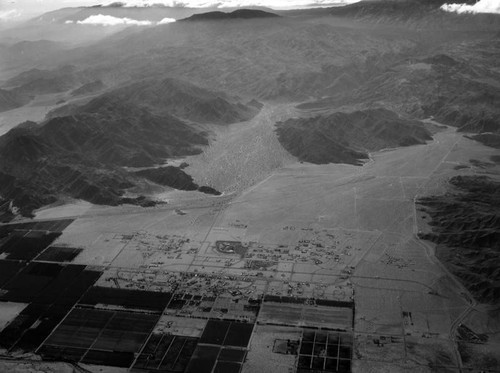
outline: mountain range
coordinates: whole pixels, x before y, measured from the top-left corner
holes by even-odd
[[[332,163],[345,163],[358,165],[370,157],[367,153],[387,148],[391,148],[422,144],[432,139],[431,134],[422,123],[414,120],[402,118],[393,112],[380,108],[344,113],[340,112],[308,118],[291,119],[277,124],[277,131],[281,144],[292,154],[296,156],[299,160],[317,164]]]
[[[221,125],[249,119],[259,111],[254,107],[245,105],[223,94],[210,91],[176,79],[168,78],[160,81],[142,81],[101,94],[82,106],[68,105],[49,115],[47,120],[39,124],[27,122],[15,128],[0,138],[1,177],[0,194],[4,198],[10,200],[26,214],[65,195],[99,204],[116,204],[124,201],[130,203],[135,201],[125,197],[126,190],[141,184],[141,179],[147,179],[161,185],[194,191],[199,188],[181,168],[172,167],[155,169],[151,171],[129,172],[124,167],[151,167],[162,164],[169,158],[197,154],[208,144],[208,134],[198,123],[214,123]],[[138,204],[149,203],[147,199],[138,199]],[[217,193],[207,186],[202,191]]]
[[[217,128],[252,119],[264,103],[295,102],[301,115],[278,122],[276,132],[283,147],[300,160],[315,163],[335,162],[362,164],[370,152],[389,147],[423,144],[432,137],[419,120],[431,117],[440,122],[456,127],[470,137],[491,145],[500,134],[500,74],[495,64],[500,58],[498,15],[453,14],[439,10],[440,2],[413,0],[402,3],[386,1],[362,2],[339,8],[269,12],[265,8],[196,15],[197,22],[178,22],[154,26],[111,27],[91,26],[102,31],[98,38],[86,39],[84,44],[64,44],[51,34],[54,29],[64,32],[68,27],[83,33],[89,27],[74,22],[96,14],[153,20],[175,14],[181,19],[200,12],[188,9],[103,7],[63,9],[37,18],[34,23],[48,30],[43,40],[22,42],[6,35],[1,43],[3,50],[23,50],[12,55],[0,86],[0,110],[20,110],[35,98],[56,95],[58,102],[42,121],[22,125],[0,138],[0,152],[5,160],[0,167],[5,179],[0,194],[4,199],[13,200],[25,213],[65,195],[100,203],[119,203],[129,190],[146,180],[167,180],[162,177],[126,172],[123,167],[155,167],[174,157],[198,154],[216,138],[213,134]],[[40,59],[14,67],[23,53]],[[62,183],[76,173],[82,185]],[[33,180],[42,188],[34,188]]]

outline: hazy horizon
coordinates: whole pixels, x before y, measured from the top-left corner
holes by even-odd
[[[198,8],[213,7],[224,8],[231,7],[260,6],[279,9],[286,9],[315,7],[330,6],[353,3],[360,0],[256,0],[184,0],[179,1],[175,0],[163,0],[159,1],[153,0],[108,1],[90,0],[51,0],[47,1],[39,0],[11,0],[0,2],[0,22],[20,21],[28,19],[47,12],[63,8],[72,7],[103,5],[108,5],[117,2],[123,3],[127,6],[149,6],[155,4],[162,4],[166,6],[179,7],[191,7]]]

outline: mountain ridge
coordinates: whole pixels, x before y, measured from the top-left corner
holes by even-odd
[[[198,154],[208,145],[208,133],[201,129],[193,120],[211,113],[211,118],[223,124],[228,124],[241,119],[237,114],[255,114],[257,109],[248,107],[222,93],[217,93],[171,78],[157,80],[157,87],[149,80],[102,94],[82,106],[69,106],[64,116],[53,115],[41,124],[27,122],[13,129],[0,138],[0,172],[4,182],[0,184],[0,195],[3,199],[12,200],[24,215],[30,215],[34,209],[53,202],[64,195],[98,204],[134,203],[144,205],[154,203],[147,198],[134,199],[126,196],[127,190],[142,183],[146,179],[160,185],[187,190],[196,190],[210,194],[221,194],[208,186],[199,186],[180,168],[170,167],[129,173],[124,167],[150,167],[164,163],[167,158]],[[183,103],[195,109],[190,112],[176,110],[177,101],[168,101],[179,92],[183,100],[190,94],[191,101]],[[152,96],[144,95],[138,87],[152,90]],[[217,109],[234,109],[229,116],[224,110],[212,110],[214,101]],[[157,95],[159,89],[164,91],[167,86],[170,90],[162,97]],[[143,97],[144,101],[138,100],[135,94]],[[200,105],[196,106],[196,100],[201,101]]]
[[[430,134],[419,121],[401,118],[395,113],[385,109],[370,109],[348,113],[338,112],[327,115],[321,115],[310,118],[297,118],[278,123],[276,129],[279,140],[285,149],[300,160],[316,164],[337,163],[344,163],[356,165],[361,165],[363,161],[369,158],[368,152],[375,151],[390,147],[399,147],[423,144],[432,139]]]
[[[189,17],[179,20],[180,21],[186,21],[190,22],[197,21],[209,21],[224,20],[243,19],[266,18],[276,18],[281,16],[274,13],[268,12],[262,10],[254,9],[246,9],[238,9],[231,12],[214,11],[210,12],[202,13],[195,14]]]

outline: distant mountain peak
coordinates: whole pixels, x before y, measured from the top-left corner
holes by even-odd
[[[180,21],[202,21],[217,20],[240,19],[267,18],[281,17],[275,13],[267,12],[262,10],[254,9],[237,9],[236,11],[230,12],[214,11],[205,13],[195,14]]]

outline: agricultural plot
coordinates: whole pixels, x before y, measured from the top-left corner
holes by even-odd
[[[85,270],[85,266],[78,266],[70,265],[63,267],[56,264],[36,263],[32,262],[28,265],[4,287],[5,294],[2,296],[2,300],[11,302],[15,301],[29,304],[0,333],[0,339],[2,347],[10,350],[21,349],[27,351],[34,351],[51,332],[54,327],[64,318],[71,308],[95,281],[100,276],[100,272]]]
[[[247,348],[253,328],[253,324],[242,323],[225,321],[209,320],[200,339],[200,344],[220,345]]]
[[[179,317],[167,315],[163,314],[154,329],[153,333],[158,334],[170,334],[179,336],[199,338],[202,334],[204,330],[208,320],[206,319]]]
[[[167,293],[163,293],[143,291],[100,287],[93,287],[88,291],[80,301],[79,304],[89,306],[99,307],[99,305],[113,306],[117,306],[121,308],[141,310],[146,310],[152,312],[160,313],[165,309],[171,298],[171,294]]]
[[[152,334],[144,348],[133,366],[133,371],[141,372],[141,371],[153,373],[156,372],[164,372],[168,373],[179,372],[184,372],[187,365],[197,345],[197,338],[169,335],[171,334]]]
[[[56,220],[25,223],[18,223],[3,225],[0,230],[0,259],[29,261],[33,259],[57,239],[65,228],[73,222],[72,218],[63,220]]]
[[[343,333],[315,331],[303,330],[302,339],[299,351],[297,372],[307,372],[312,370],[316,372],[350,372],[351,368],[353,337],[351,334]]]
[[[16,318],[23,309],[28,305],[23,303],[5,302],[0,302],[0,330],[2,329]]]
[[[33,259],[62,234],[54,232],[50,233],[35,231],[31,231],[24,233],[26,231],[16,231],[15,233],[10,235],[9,239],[0,247],[0,255],[1,255],[10,260],[23,260],[28,261]]]
[[[262,309],[259,315],[258,322],[264,324],[284,325],[300,327],[306,326],[311,327],[331,329],[352,330],[353,324],[353,309],[345,305],[340,306],[324,302],[323,305],[317,305],[313,306],[302,303],[280,303],[269,301],[263,304]]]
[[[58,220],[47,220],[37,221],[18,223],[7,224],[2,226],[2,229],[8,230],[10,231],[19,230],[30,231],[28,230],[39,231],[62,232],[70,225],[74,222],[74,219],[60,219]]]
[[[52,281],[56,278],[62,267],[56,264],[30,263],[10,281],[2,287],[6,291],[0,298],[1,300],[8,301],[29,303]]]
[[[232,348],[220,348],[215,346],[203,345],[198,345],[188,366],[186,372],[201,372],[234,373],[240,373],[246,355],[246,351]]]
[[[264,325],[256,324],[247,355],[245,363],[241,372],[246,373],[260,372],[265,373],[287,373],[296,369],[296,365],[297,355],[291,354],[276,353],[274,350],[275,340],[284,341],[299,341],[302,335],[302,330],[298,328],[272,325]]]
[[[54,246],[50,246],[44,251],[39,255],[36,258],[37,261],[62,262],[71,262],[77,257],[79,253],[83,251],[83,249],[79,248],[64,247]]]
[[[25,266],[25,264],[20,262],[16,262],[3,260],[0,260],[0,288],[9,281]]]
[[[54,331],[38,351],[46,359],[57,359],[63,356],[77,362],[82,360],[83,363],[124,367],[128,367],[133,363],[134,353],[139,352],[142,346],[147,339],[157,321],[160,316],[148,314],[141,314],[119,311],[110,311],[75,308]]]
[[[204,297],[199,295],[194,295],[187,293],[176,292],[164,313],[171,315],[177,315],[185,317],[217,318],[219,319],[236,320],[244,322],[255,322],[258,313],[260,308],[260,300],[241,297],[233,297],[224,295],[215,297],[211,296]]]

